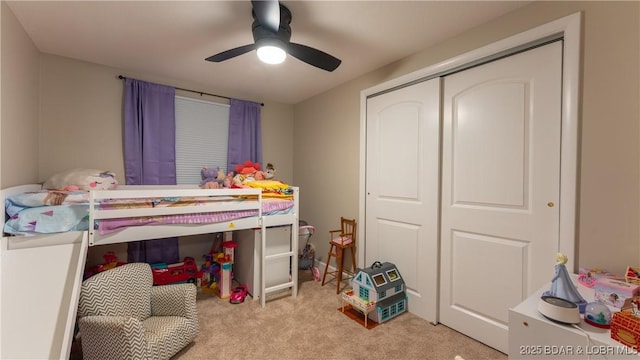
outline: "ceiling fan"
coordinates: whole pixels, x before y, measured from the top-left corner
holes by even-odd
[[[207,58],[204,60],[215,62],[221,62],[246,53],[255,49],[262,61],[275,63],[284,61],[287,53],[296,58],[311,65],[330,72],[335,70],[341,64],[341,60],[325,52],[303,45],[290,42],[291,34],[291,29],[290,25],[292,18],[290,10],[276,0],[252,0],[252,15],[254,19],[252,29],[254,44],[246,45],[227,50]],[[278,60],[264,60],[263,56],[275,53]]]

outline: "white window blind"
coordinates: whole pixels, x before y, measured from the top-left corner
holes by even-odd
[[[227,156],[228,132],[229,106],[206,101],[177,96],[175,100],[176,124],[176,167],[178,184],[199,184],[201,180],[201,170],[204,166],[219,167],[226,172]]]

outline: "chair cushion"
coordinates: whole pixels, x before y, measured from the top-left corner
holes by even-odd
[[[86,280],[82,284],[79,302],[78,315],[81,317],[90,315],[117,316],[133,317],[141,321],[151,316],[151,309],[152,273],[149,264],[143,263],[130,263],[100,273]]]
[[[145,334],[148,345],[148,349],[152,359],[169,359],[196,338],[197,330],[197,320],[190,320],[186,318],[177,316],[153,316],[143,321],[143,326],[145,330]]]
[[[332,239],[332,242],[337,243],[335,244],[346,245],[351,244],[353,241],[351,237],[349,236],[341,236]]]

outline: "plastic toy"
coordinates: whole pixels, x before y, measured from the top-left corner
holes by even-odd
[[[584,313],[587,302],[580,294],[573,283],[565,266],[568,259],[563,253],[557,253],[555,269],[555,274],[551,281],[551,286],[550,290],[543,293],[542,295],[558,297],[572,302],[578,305],[580,313]]]
[[[198,273],[198,269],[194,259],[190,257],[186,257],[182,262],[168,265],[164,263],[152,264],[153,285],[162,285],[185,282],[191,282],[195,283],[197,281]]]
[[[85,271],[84,276],[85,280],[90,277],[98,273],[126,264],[125,262],[119,262],[117,257],[113,251],[109,251],[104,254],[103,257],[105,261],[103,264],[91,267]]]
[[[221,262],[220,264],[221,268],[220,273],[220,278],[218,283],[218,287],[219,297],[224,299],[231,297],[231,282],[232,278],[231,273],[232,264],[229,262]]]
[[[593,326],[601,328],[610,328],[612,313],[610,309],[605,305],[599,302],[591,302],[586,305],[584,316],[585,322]]]
[[[243,284],[238,286],[232,291],[230,299],[230,303],[234,304],[238,304],[244,302],[245,299],[247,294],[247,286]]]

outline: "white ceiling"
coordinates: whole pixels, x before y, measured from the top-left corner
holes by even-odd
[[[203,61],[206,57],[225,50],[253,42],[251,30],[251,1],[7,1],[10,7],[38,49],[42,52],[78,59],[134,72],[140,72],[200,85],[199,90],[261,102],[268,101],[294,104],[449,38],[529,3],[523,1],[282,1],[292,12],[292,41],[322,50],[342,60],[342,64],[333,72],[327,72],[290,57],[281,65],[267,65],[259,62],[254,51],[220,63]]]

